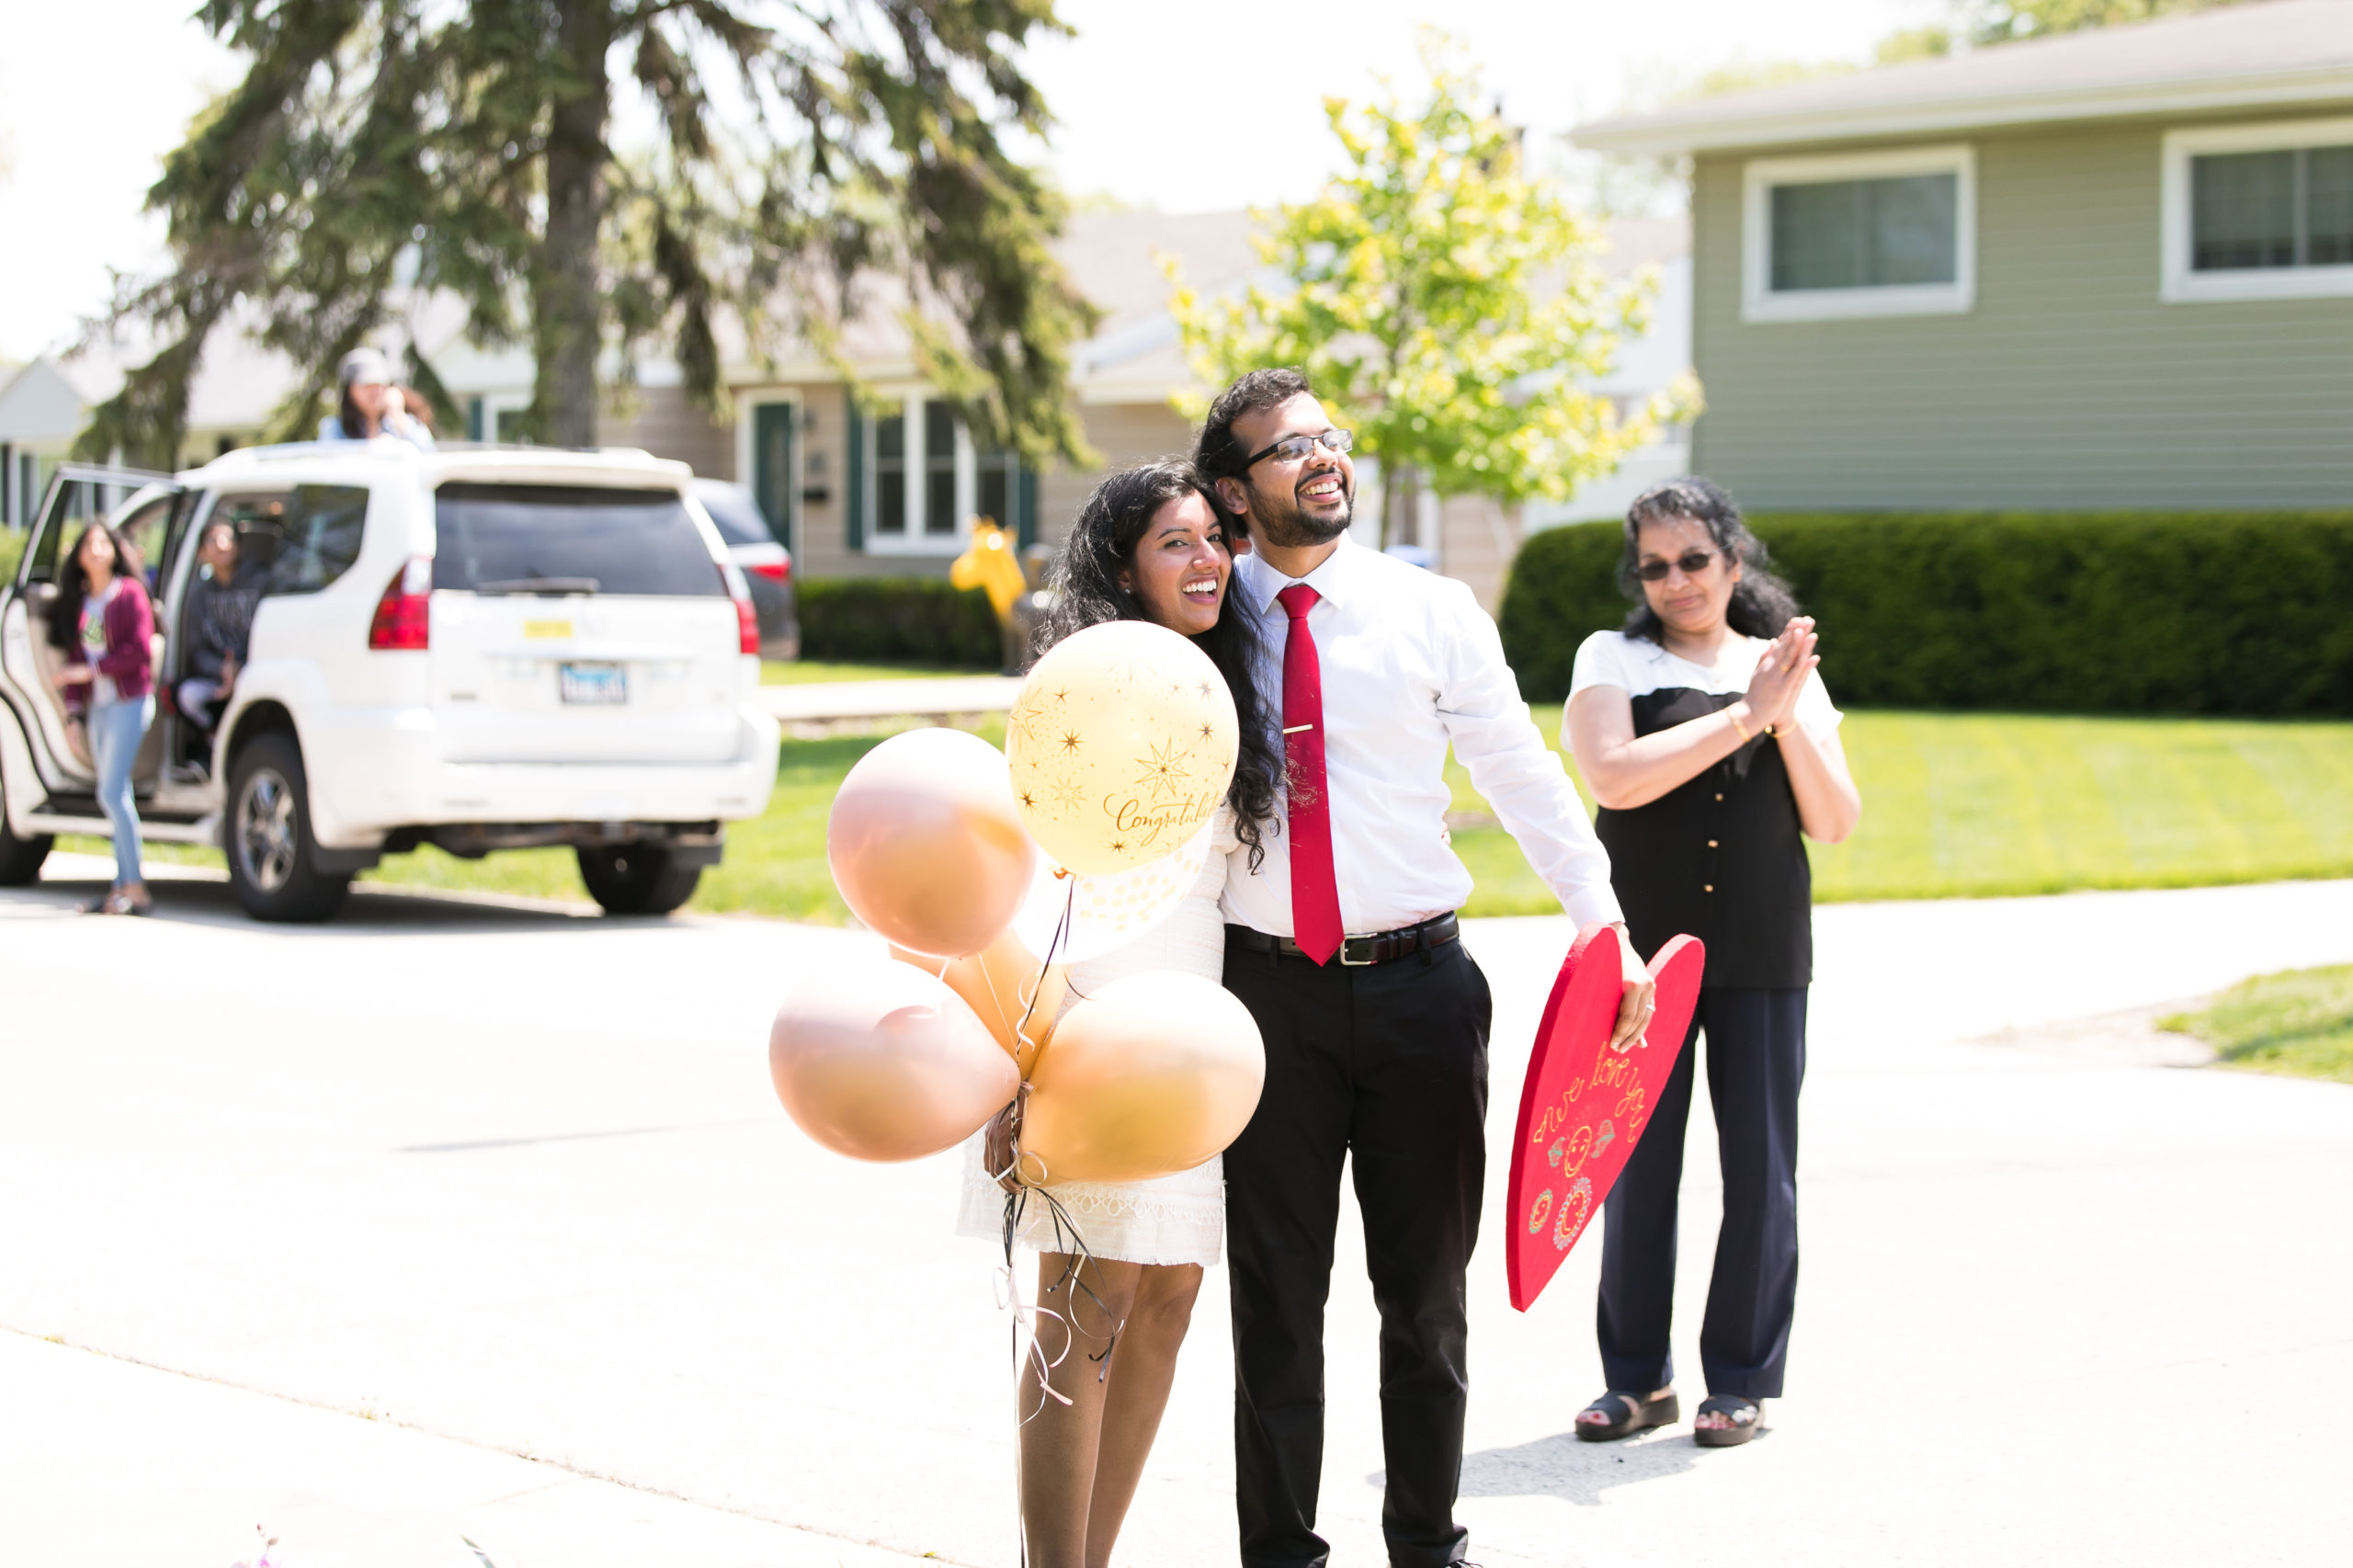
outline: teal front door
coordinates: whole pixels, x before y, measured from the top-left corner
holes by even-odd
[[[752,484],[757,503],[774,536],[798,557],[799,542],[793,536],[795,406],[788,403],[763,403],[755,406]]]

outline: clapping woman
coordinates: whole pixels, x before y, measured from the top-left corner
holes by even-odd
[[[1565,726],[1578,767],[1601,808],[1597,823],[1633,940],[1645,959],[1679,931],[1701,937],[1708,949],[1700,1001],[1677,1065],[1607,1205],[1597,1331],[1608,1391],[1577,1417],[1581,1439],[1609,1440],[1679,1419],[1669,1346],[1679,1187],[1699,1034],[1703,1031],[1723,1184],[1723,1216],[1699,1347],[1711,1396],[1699,1407],[1694,1437],[1703,1447],[1744,1444],[1759,1429],[1762,1399],[1780,1397],[1795,1296],[1797,1108],[1812,960],[1810,865],[1800,835],[1835,845],[1854,830],[1861,805],[1838,740],[1839,719],[1818,674],[1817,636],[1726,492],[1705,480],[1684,479],[1647,490],[1630,507],[1618,580],[1636,604],[1622,631],[1589,637],[1576,657]]]
[[[50,627],[51,642],[67,654],[59,682],[80,699],[97,785],[97,801],[110,824],[118,870],[110,892],[85,906],[85,912],[141,915],[149,913],[153,902],[144,881],[131,773],[133,763],[154,711],[153,640],[154,622],[139,558],[128,542],[103,522],[92,522],[78,539],[62,574]]]

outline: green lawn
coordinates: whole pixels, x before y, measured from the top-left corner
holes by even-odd
[[[2353,1085],[2353,965],[2279,972],[2250,979],[2220,994],[2206,1010],[2163,1018],[2159,1028],[2192,1035],[2217,1048],[2221,1062],[2254,1070],[2328,1079]]]
[[[2043,893],[2086,888],[2163,887],[2353,875],[2353,723],[2117,719],[1869,711],[1849,713],[1841,733],[1865,802],[1861,825],[1845,845],[1810,847],[1821,902]],[[1551,913],[1558,908],[1499,826],[1461,826],[1453,843],[1480,882],[1472,914]],[[1459,766],[1451,769],[1458,808],[1484,812]],[[1558,740],[1559,708],[1537,710],[1546,738]]]
[[[1848,715],[1843,733],[1866,801],[1861,827],[1845,846],[1813,848],[1817,896],[1825,901],[2044,893],[2081,888],[2173,886],[2353,875],[2353,723],[2164,721],[1861,711]],[[705,875],[692,908],[841,923],[847,916],[824,866],[824,819],[840,777],[881,735],[783,742],[783,771],[766,815],[731,828],[725,864]],[[467,863],[430,849],[391,858],[367,877],[379,881],[585,899],[569,850],[514,851]],[[1452,841],[1479,882],[1468,914],[1498,915],[1558,912],[1505,831],[1494,824],[1460,767],[1449,767],[1460,817]],[[1548,739],[1558,737],[1559,708],[1537,710]],[[980,732],[1001,744],[1001,719]],[[218,862],[217,852],[190,850],[185,858]],[[103,842],[85,839],[73,846],[104,854]],[[158,846],[157,858],[184,857]]]
[[[790,685],[873,680],[958,676],[995,674],[995,670],[906,665],[876,665],[801,661],[763,660],[761,666],[761,684]]]

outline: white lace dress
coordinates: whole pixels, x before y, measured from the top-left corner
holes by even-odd
[[[1193,1169],[1136,1183],[1063,1183],[1051,1188],[1097,1257],[1152,1265],[1215,1264],[1221,1260],[1224,1229],[1224,1188],[1222,1156]],[[1072,966],[1069,1006],[1119,977],[1143,971],[1176,970],[1222,981],[1225,942],[1220,903],[1230,853],[1236,846],[1231,809],[1222,807],[1214,823],[1212,848],[1196,884],[1165,920],[1129,945]],[[1006,1194],[984,1170],[981,1136],[966,1144],[958,1233],[1002,1244]],[[1017,1240],[1025,1246],[1045,1250],[1055,1245],[1048,1206],[1030,1199]]]

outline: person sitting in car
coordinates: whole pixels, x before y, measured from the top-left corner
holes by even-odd
[[[437,449],[430,428],[410,411],[399,387],[393,383],[390,362],[380,350],[361,347],[346,355],[338,369],[339,403],[337,412],[323,418],[317,436],[321,442],[369,439],[381,436],[398,437],[428,452]]]
[[[209,736],[218,722],[221,710],[233,692],[239,669],[246,659],[251,623],[261,591],[261,573],[243,561],[235,528],[224,520],[208,524],[199,543],[198,573],[183,623],[189,638],[188,674],[176,687],[178,710]]]

